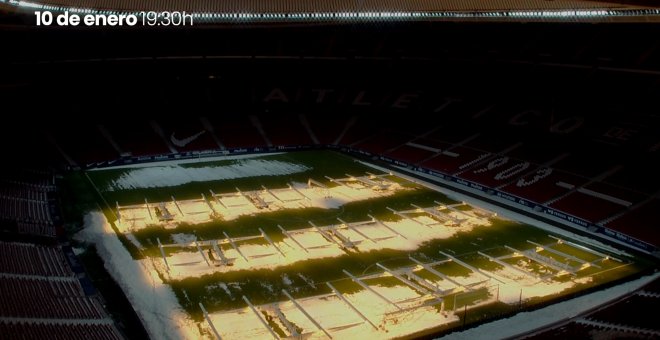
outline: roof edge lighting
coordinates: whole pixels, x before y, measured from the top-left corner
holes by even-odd
[[[555,20],[568,20],[603,19],[621,17],[638,17],[655,16],[660,17],[660,9],[609,9],[545,10],[511,10],[489,11],[426,11],[404,12],[397,11],[377,12],[300,12],[278,13],[273,12],[263,13],[227,12],[192,12],[186,11],[185,13],[198,19],[197,22],[208,23],[281,22],[331,22],[354,21],[399,21],[410,20],[415,21],[465,19],[478,19]],[[59,12],[110,14],[132,14],[138,16],[145,15],[145,11],[121,10],[110,10],[52,5],[20,0],[0,0],[0,3],[4,3],[21,8]]]

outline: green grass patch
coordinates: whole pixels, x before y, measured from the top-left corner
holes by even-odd
[[[348,222],[369,220],[368,214],[385,221],[393,221],[401,219],[386,208],[390,207],[397,209],[409,209],[411,203],[429,207],[434,201],[452,202],[444,194],[422,188],[414,190],[401,191],[394,195],[349,203],[337,209],[305,208],[265,213],[252,216],[246,215],[230,221],[213,221],[208,223],[192,225],[188,224],[181,224],[173,229],[168,229],[158,226],[154,226],[135,231],[134,234],[141,243],[146,244],[148,239],[155,244],[156,238],[160,238],[161,242],[170,242],[172,234],[184,233],[197,235],[199,240],[224,239],[223,231],[233,237],[260,235],[259,228],[263,230],[276,242],[281,240],[283,236],[276,225],[281,225],[284,229],[291,230],[310,228],[309,220],[320,226],[326,225],[339,224],[338,217]]]
[[[200,198],[202,193],[208,194],[210,189],[217,193],[236,192],[236,187],[244,191],[261,189],[262,185],[273,189],[278,188],[286,188],[289,182],[306,182],[310,178],[323,182],[328,182],[323,176],[338,178],[346,177],[346,174],[363,175],[367,172],[380,173],[376,170],[357,162],[353,159],[342,154],[331,151],[307,151],[263,156],[250,159],[269,160],[274,160],[304,165],[310,169],[306,171],[287,175],[251,177],[201,182],[191,182],[186,184],[167,187],[151,188],[140,188],[123,190],[113,189],[113,182],[131,171],[138,171],[140,168],[128,168],[91,171],[87,172],[94,183],[103,194],[107,201],[113,204],[118,201],[120,205],[127,205],[143,203],[145,198],[151,202],[164,201],[170,201],[172,195],[179,200]],[[188,168],[215,167],[236,164],[244,160],[221,160],[219,161],[181,164],[180,167]],[[409,182],[410,187],[417,186]]]
[[[503,256],[511,253],[504,245],[523,250],[534,248],[527,240],[543,244],[552,244],[552,248],[587,261],[594,261],[599,257],[586,251],[563,244],[556,244],[547,231],[516,222],[493,218],[490,226],[477,227],[469,232],[459,232],[451,237],[425,242],[412,252],[388,249],[351,253],[332,258],[306,260],[271,269],[247,270],[211,274],[169,282],[182,306],[194,319],[201,321],[200,301],[211,312],[243,308],[245,304],[241,297],[245,295],[256,305],[287,300],[281,291],[285,289],[298,299],[332,292],[324,282],[331,282],[342,293],[349,294],[361,291],[362,287],[348,279],[342,269],[359,276],[383,272],[375,264],[380,263],[392,269],[413,265],[408,256],[427,262],[445,259],[440,251],[448,253],[480,269],[491,271],[501,270],[502,266],[477,253],[479,250],[492,256]],[[237,186],[243,191],[259,189],[264,185],[270,188],[284,188],[290,182],[304,182],[311,178],[327,183],[323,176],[339,178],[346,174],[357,175],[376,171],[344,155],[330,151],[313,151],[262,156],[257,159],[274,160],[304,165],[310,169],[297,174],[204,182],[194,182],[172,187],[123,190],[106,190],[117,178],[135,169],[123,169],[92,171],[86,173],[101,192],[101,198],[82,172],[71,173],[64,180],[65,219],[72,220],[80,217],[85,212],[100,206],[110,221],[114,220],[113,208],[115,200],[121,205],[142,203],[146,197],[150,202],[167,201],[173,196],[180,200],[197,198],[211,189],[216,193],[233,192]],[[368,220],[368,214],[385,221],[397,221],[401,219],[386,208],[401,210],[412,209],[411,203],[425,207],[434,205],[434,200],[449,204],[457,203],[445,195],[396,177],[395,181],[411,189],[398,192],[393,195],[349,203],[337,209],[303,208],[243,216],[231,221],[218,220],[198,225],[182,224],[173,229],[151,226],[132,233],[145,249],[139,250],[113,226],[123,244],[136,259],[144,256],[161,257],[156,242],[172,243],[174,234],[195,234],[199,240],[224,239],[223,231],[234,237],[259,235],[259,228],[263,229],[276,243],[284,238],[277,225],[289,230],[309,228],[308,220],[320,225],[338,224],[337,217],[349,222]],[[593,267],[581,271],[577,278],[593,275],[592,282],[578,284],[556,295],[524,301],[527,305],[545,302],[551,299],[632,275],[653,264],[634,258],[635,263],[628,264],[610,260],[597,263],[601,268]],[[494,298],[494,291],[492,287],[457,294],[445,298],[445,310],[458,309]],[[468,310],[467,315],[458,314],[462,322],[472,323],[515,310],[519,307],[496,302]],[[450,277],[468,277],[472,271],[454,262],[446,262],[432,267]],[[202,161],[180,166],[186,168],[216,167],[235,164],[241,160]],[[523,260],[526,269],[538,274],[547,274],[546,269],[521,257],[504,260],[517,266]],[[394,277],[384,277],[367,280],[367,284],[386,286],[403,285]],[[437,276],[425,270],[420,270],[415,273],[428,280],[440,280]],[[186,248],[166,248],[166,254],[182,251],[197,252],[196,247]],[[560,262],[566,261],[560,256],[543,250],[542,255]],[[572,276],[566,275],[556,280],[560,281],[575,280]],[[459,206],[458,210],[470,210],[470,206]],[[278,334],[284,335],[286,331],[275,327]],[[264,244],[263,239],[246,242]],[[277,324],[266,316],[268,324]],[[226,251],[230,245],[222,245]],[[569,261],[572,266],[577,261]]]

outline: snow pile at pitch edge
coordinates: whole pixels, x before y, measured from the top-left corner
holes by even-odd
[[[116,179],[105,189],[109,191],[146,188],[169,187],[195,182],[202,182],[252,177],[285,175],[307,171],[309,167],[299,164],[274,160],[247,159],[238,161],[230,165],[201,167],[183,167],[179,165],[158,166],[128,170]]]
[[[103,214],[99,212],[90,212],[85,217],[85,228],[74,237],[79,240],[95,244],[98,253],[104,261],[105,268],[119,284],[143,322],[149,334],[152,339],[196,339],[200,337],[193,322],[181,308],[171,288],[163,283],[154,270],[148,270],[149,260],[134,260],[116,236],[110,225]]]

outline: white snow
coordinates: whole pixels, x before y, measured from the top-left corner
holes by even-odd
[[[264,282],[260,282],[260,285],[265,288],[265,289],[269,291],[269,293],[273,294],[275,293],[274,286],[271,284]]]
[[[469,204],[489,211],[496,212],[499,218],[507,219],[534,226],[562,236],[568,238],[586,243],[595,248],[599,248],[618,255],[625,256],[630,256],[626,252],[596,240],[554,226],[542,221],[527,216],[478,199],[472,196],[466,195],[410,176],[400,172],[365,162],[360,161],[360,163],[381,171],[391,172],[395,175],[415,183],[421,184],[430,189],[441,192],[445,194],[452,199],[469,203]],[[415,174],[424,177],[453,186],[468,191],[483,195],[483,192],[458,184],[443,180],[439,178],[414,171]],[[495,200],[511,206],[512,202],[493,196],[489,199]],[[555,220],[559,223],[566,224],[566,222],[550,215],[543,215],[543,217]],[[617,243],[622,242],[599,233],[599,236],[609,239]],[[412,172],[411,170],[397,166],[401,171]],[[582,227],[572,226],[572,227],[581,229],[586,232],[591,233]],[[516,208],[523,208],[522,206],[515,204]],[[528,209],[531,213],[533,210]]]
[[[126,236],[129,241],[139,249],[142,249],[142,245],[139,241],[135,236],[135,235],[129,232],[130,233],[125,233]]]
[[[176,279],[217,272],[271,268],[313,258],[336,257],[345,254],[340,248],[314,231],[295,232],[294,237],[307,248],[308,253],[287,238],[275,244],[287,255],[283,257],[267,244],[242,244],[239,249],[250,259],[246,261],[233,249],[224,246],[225,256],[236,259],[233,267],[209,267],[197,251],[182,251],[167,256],[171,269],[168,273],[161,258],[134,261],[117,238],[103,214],[96,212],[85,216],[86,228],[76,236],[80,239],[95,243],[108,271],[119,283],[143,321],[151,337],[158,339],[211,337],[205,321],[199,324],[192,321],[179,305],[171,288],[160,281],[157,271]],[[402,307],[418,307],[404,313],[396,312],[394,307],[364,290],[345,296],[372,321],[378,325],[378,330],[364,322],[335,296],[318,296],[297,300],[336,338],[389,338],[403,336],[457,320],[455,314],[442,315],[433,307],[421,305],[422,301],[415,291],[406,286],[384,287],[374,285],[374,289],[396,301],[401,301]],[[464,332],[451,334],[448,338],[500,338],[515,335],[576,314],[617,297],[652,280],[648,279],[640,283],[642,279],[626,284],[532,312],[519,314],[509,319],[496,321],[494,329],[486,328],[489,324]],[[488,221],[475,218],[458,227],[449,227],[435,223],[429,227],[404,219],[386,222],[387,226],[403,234],[407,239],[397,237],[371,242],[352,230],[344,229],[337,231],[357,244],[361,251],[387,248],[405,250],[416,250],[423,241],[450,237],[459,231],[467,231]],[[338,207],[351,201],[392,194],[393,190],[378,194],[371,190],[341,186],[328,189],[308,188],[303,182],[294,185],[307,199],[290,202],[285,200],[297,198],[293,191],[277,191],[275,196],[261,191],[262,199],[278,209],[309,206]],[[517,303],[522,288],[523,299],[557,293],[578,283],[588,283],[590,278],[578,279],[567,282],[539,282],[534,278],[523,276],[507,267],[490,273],[507,283],[499,285],[498,297],[506,303]],[[229,311],[214,312],[210,316],[223,338],[268,338],[270,334],[248,308]],[[496,212],[501,216],[531,224],[570,238],[577,238],[601,248],[617,251],[609,246],[475,199],[422,181],[427,187]],[[179,201],[183,215],[169,201],[167,207],[178,218],[197,223],[210,218],[210,209],[204,200]],[[221,198],[226,205],[235,205],[226,210],[215,201],[210,204],[227,220],[247,213],[254,214],[260,212],[244,198],[238,196]],[[289,302],[285,301],[277,304],[287,318],[311,334],[311,338],[323,338],[323,334]],[[142,227],[150,218],[144,206],[133,206],[122,211],[122,222],[118,224],[122,230]],[[381,226],[375,224],[357,227],[364,234],[372,238],[396,235]],[[208,181],[186,171],[196,169],[168,166],[163,168],[178,173],[179,181],[192,180]],[[175,243],[189,244],[195,236],[187,234],[176,234],[171,237]],[[482,279],[480,274],[473,273],[465,277],[453,277],[456,281],[466,284]],[[229,288],[240,289],[238,283],[216,284],[231,296]],[[130,177],[123,185],[143,184],[146,180]],[[414,219],[428,225],[435,221],[425,216],[418,216]],[[275,294],[274,287],[267,282],[260,282],[262,288]],[[254,167],[273,172],[271,165],[255,163]],[[219,171],[224,176],[236,175],[246,169],[237,172],[225,169]],[[149,177],[155,174],[138,174],[154,168],[150,167],[130,172]],[[293,283],[285,273],[281,279],[287,286]],[[298,171],[286,167],[299,165],[282,162],[286,171]],[[224,167],[195,168],[202,172]],[[448,282],[441,280],[435,284],[452,287]],[[421,182],[401,174],[397,175],[415,182]],[[271,162],[262,160],[249,160],[244,162]],[[156,179],[148,185],[160,185]],[[272,315],[267,306],[259,306]],[[251,173],[245,176],[261,176]],[[365,163],[378,169],[382,168]]]
[[[498,297],[500,301],[509,304],[517,304],[520,300],[524,301],[536,297],[542,297],[557,294],[578,284],[584,284],[592,282],[592,277],[584,277],[563,282],[559,282],[554,280],[550,280],[542,281],[539,279],[528,276],[509,268],[504,268],[494,271],[487,271],[489,275],[493,276],[505,282],[499,285]]]
[[[286,273],[282,275],[282,280],[285,285],[290,286],[293,284],[293,283]]]
[[[558,321],[576,316],[590,309],[598,306],[631,292],[660,277],[660,273],[656,273],[627,283],[553,305],[536,311],[520,313],[510,318],[499,320],[464,331],[449,334],[441,339],[467,339],[471,340],[476,339],[485,339],[506,338],[522,334]]]
[[[366,317],[379,328],[375,329],[336,296],[326,295],[297,299],[298,303],[326,330],[330,332],[335,339],[383,339],[396,338],[458,320],[458,318],[450,313],[444,316],[431,306],[423,306],[429,297],[423,297],[407,286],[384,287],[376,285],[373,288],[400,305],[405,311],[397,311],[395,307],[379,298],[369,291],[364,290],[351,294],[347,294],[343,296],[361,311]],[[211,313],[210,317],[223,339],[271,338],[269,332],[259,321],[252,311],[246,308],[228,311]],[[327,339],[324,333],[315,326],[302,312],[289,301],[274,303],[282,312],[286,319],[301,328],[305,339]],[[272,306],[257,306],[260,310],[269,312]],[[284,332],[288,332],[280,322],[276,322]]]
[[[191,234],[179,233],[175,234],[172,234],[171,237],[174,242],[178,244],[186,245],[191,243],[195,241],[196,240],[196,236]]]
[[[231,291],[229,290],[227,285],[225,283],[221,282],[219,284],[221,288],[225,291],[225,293],[231,297],[232,295]]]
[[[154,264],[162,274],[167,275],[173,279],[180,279],[214,273],[247,270],[271,269],[313,259],[332,258],[345,255],[345,251],[340,248],[337,244],[326,239],[315,230],[311,229],[290,231],[292,236],[308,250],[301,249],[293,240],[287,238],[274,244],[287,256],[283,256],[267,243],[255,244],[237,244],[240,250],[249,260],[248,262],[232,248],[226,244],[222,247],[226,257],[236,260],[232,266],[209,266],[197,250],[180,251],[168,255],[169,270],[166,269],[165,264],[161,258],[154,258]],[[405,237],[405,239],[376,223],[363,225],[355,227],[366,235],[377,241],[373,242],[349,229],[341,229],[336,231],[356,243],[356,248],[363,252],[385,249],[407,250],[411,251],[417,249],[425,242],[436,239],[448,239],[460,231],[467,232],[473,229],[476,223],[464,223],[463,225],[450,227],[438,224],[429,227],[418,224],[410,220],[401,219],[397,221],[381,222]],[[201,246],[205,253],[210,247],[204,242],[200,242]],[[184,240],[177,236],[177,243],[189,245]]]
[[[256,158],[260,158],[282,154],[281,151],[280,153],[258,154],[232,155],[198,158],[178,159],[161,161],[130,164],[108,167],[88,169],[91,171],[102,171],[107,170],[122,169],[145,168],[155,166],[164,166],[184,164],[203,163],[218,161],[234,160]]]
[[[288,209],[297,209],[315,207],[326,209],[336,209],[348,203],[393,195],[399,191],[412,189],[402,187],[397,184],[393,185],[387,190],[380,191],[365,187],[351,188],[344,186],[337,186],[323,191],[315,187],[309,187],[304,183],[295,183],[291,183],[293,189],[278,189],[277,195],[288,195],[297,199],[284,200],[280,201],[267,191],[260,190],[226,193],[216,193],[216,197],[211,197],[210,193],[206,197],[208,201],[201,199],[176,200],[176,205],[173,201],[163,202],[149,202],[149,211],[145,204],[120,206],[121,222],[115,224],[121,232],[131,231],[158,224],[166,228],[176,228],[180,223],[195,224],[205,223],[217,219],[228,221],[243,216],[260,214]],[[169,213],[172,219],[164,221],[157,220],[155,208],[165,208]],[[268,207],[258,207],[245,197],[258,197],[267,203]]]
[[[87,242],[94,243],[99,254],[103,258],[106,269],[119,284],[143,322],[144,325],[152,339],[198,339],[200,335],[194,323],[181,308],[174,293],[168,285],[163,284],[155,271],[148,269],[150,265],[150,260],[134,260],[118,239],[102,212],[90,212],[85,217],[85,228],[75,236],[76,239]]]
[[[274,160],[246,159],[248,160],[237,160],[234,164],[218,166],[192,167],[182,167],[178,165],[160,166],[152,166],[130,170],[122,174],[104,189],[108,191],[146,188],[169,187],[195,182],[202,182],[251,177],[285,175],[307,171],[309,167],[299,164]]]

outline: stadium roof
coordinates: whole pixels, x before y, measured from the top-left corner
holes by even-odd
[[[129,12],[152,11],[183,11],[194,14],[200,18],[197,22],[307,22],[350,21],[407,20],[460,20],[473,19],[526,21],[535,20],[570,20],[591,21],[615,20],[620,21],[639,21],[658,20],[660,11],[653,0],[604,0],[600,1],[578,0],[408,0],[297,0],[150,0],[146,1],[122,0],[0,0],[0,5],[7,4],[11,6],[31,10],[39,9],[79,11],[92,13],[98,10]]]
[[[34,0],[35,3],[72,6],[82,8],[148,10],[210,11],[230,13],[289,13],[330,12],[404,12],[417,11],[426,12],[449,11],[481,11],[514,10],[591,9],[640,7],[637,6],[604,1],[569,0],[492,0],[488,1],[478,0],[414,0],[410,1],[398,0],[355,0],[351,1],[341,0],[227,0],[220,1],[214,0],[151,0],[145,1],[121,0]]]

